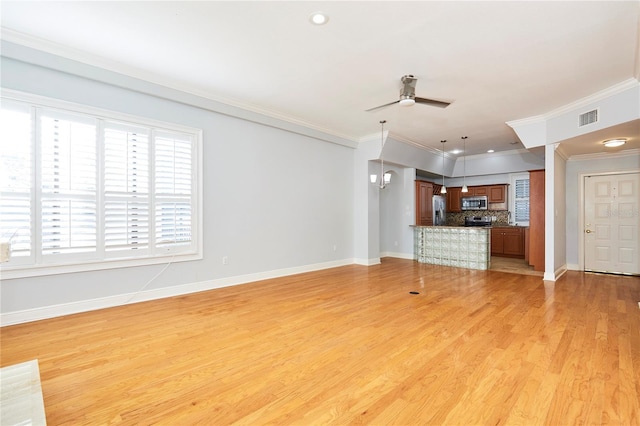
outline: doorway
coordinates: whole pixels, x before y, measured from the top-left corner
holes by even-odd
[[[584,271],[640,275],[640,253],[639,249],[640,231],[640,218],[639,214],[640,194],[640,172],[615,174],[589,175],[583,177],[584,199],[583,211],[584,223],[583,231]]]

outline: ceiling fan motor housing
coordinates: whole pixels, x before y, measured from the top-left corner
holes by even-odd
[[[415,91],[416,83],[417,79],[412,75],[404,75],[401,80],[403,84],[403,86],[400,91],[400,102],[402,103],[403,100],[411,99],[412,101],[415,97]]]

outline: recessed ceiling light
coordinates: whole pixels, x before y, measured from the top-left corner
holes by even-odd
[[[603,143],[605,147],[616,147],[624,145],[626,143],[626,139],[613,139],[605,141]]]
[[[486,152],[488,153],[492,153],[496,152],[492,149],[491,149]]]
[[[327,23],[329,19],[328,15],[322,12],[315,12],[310,15],[310,22],[315,25],[323,25]]]

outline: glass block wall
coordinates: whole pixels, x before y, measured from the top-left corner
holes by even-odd
[[[417,261],[423,263],[467,268],[472,269],[487,270],[490,266],[490,228],[472,227],[460,227],[435,226],[431,227],[415,227],[415,252]]]

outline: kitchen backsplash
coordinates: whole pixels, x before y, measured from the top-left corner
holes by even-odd
[[[462,212],[446,212],[446,226],[463,226],[465,221],[465,217],[479,216],[481,217],[488,216],[493,217],[494,215],[497,219],[492,222],[496,225],[508,225],[509,219],[509,212],[504,210],[469,210]]]

